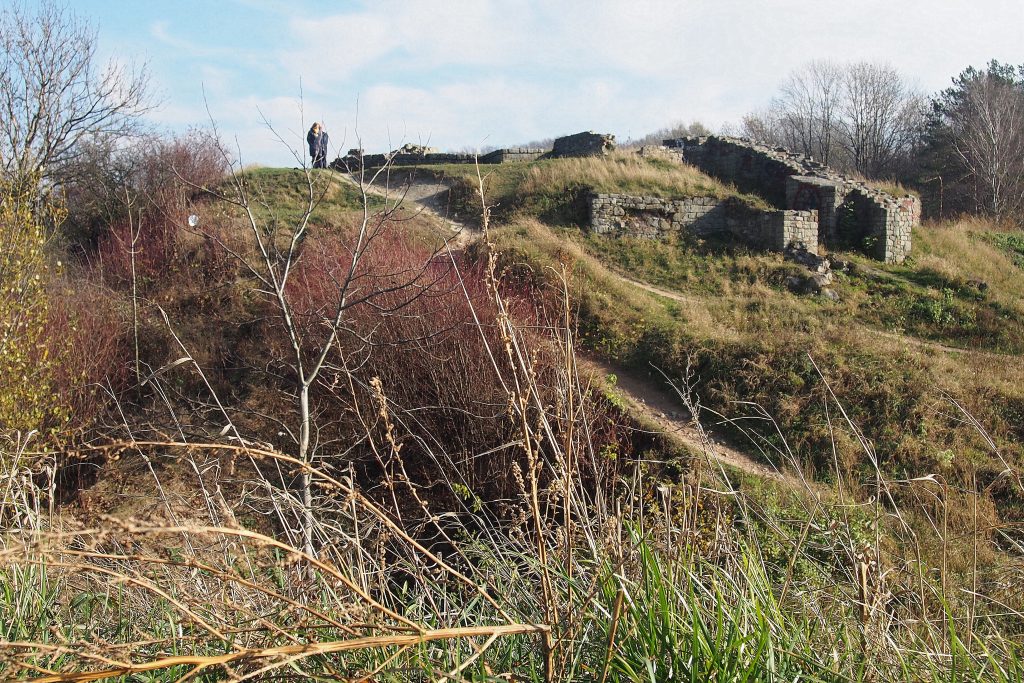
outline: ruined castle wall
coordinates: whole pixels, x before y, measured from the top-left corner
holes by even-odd
[[[392,166],[419,166],[429,164],[471,164],[476,163],[476,157],[472,155],[436,153],[435,154],[419,155],[367,155],[361,160],[367,168],[379,168],[390,162]],[[331,165],[333,169],[336,164],[347,162],[353,168],[358,168],[358,158],[340,159]]]
[[[885,262],[896,263],[901,263],[910,255],[912,248],[912,229],[920,225],[921,213],[921,201],[919,197],[912,195],[895,200],[897,205],[894,210],[887,211],[885,227],[878,226],[877,233],[885,235],[886,245],[882,258]]]
[[[781,153],[769,154],[764,150],[736,143],[729,138],[710,137],[684,138],[674,141],[665,141],[681,151],[683,159],[708,174],[734,183],[740,191],[758,194],[779,208],[786,208],[786,181],[789,176],[801,174],[802,168],[786,154]]]
[[[900,263],[910,254],[912,243],[912,230],[920,221],[920,200],[916,197],[907,197],[897,200],[881,200],[878,196],[855,189],[848,193],[847,197],[839,211],[842,216],[844,209],[856,219],[858,233],[854,237],[859,241],[859,246],[876,258],[889,263]]]
[[[435,153],[417,154],[393,153],[389,154],[370,154],[362,156],[362,163],[368,168],[380,168],[389,162],[394,166],[453,164],[476,164],[477,155],[464,153]],[[548,150],[532,148],[511,148],[496,150],[479,157],[479,163],[490,164],[533,161],[548,153]],[[331,167],[340,170],[345,170],[347,164],[351,170],[359,167],[360,159],[357,154],[339,158],[332,162]]]
[[[712,197],[695,197],[676,199],[616,194],[593,194],[589,200],[590,229],[595,233],[618,237],[625,236],[658,239],[677,232],[685,232],[700,236],[731,235],[752,246],[768,250],[781,251],[789,246],[802,246],[812,253],[817,253],[817,213],[813,211],[776,210],[766,211],[753,208],[733,199],[722,200]]]
[[[771,251],[783,251],[789,247],[802,248],[813,254],[818,254],[818,233],[819,229],[818,212],[814,210],[778,210],[763,213],[759,218],[760,226],[760,237],[758,246]]]
[[[819,240],[827,245],[836,244],[836,237],[838,210],[845,200],[849,190],[841,184],[825,179],[807,176],[789,176],[786,180],[786,197],[785,206],[792,209],[805,210],[817,210],[819,218]]]
[[[741,139],[716,136],[702,136],[663,141],[666,147],[676,150],[684,160],[712,176],[736,184],[740,190],[760,195],[779,208],[793,210],[816,210],[819,215],[819,242],[831,246],[860,245],[866,241],[867,251],[888,262],[902,262],[911,251],[910,230],[920,221],[920,200],[914,196],[896,197],[837,173],[808,157]],[[843,205],[854,208],[855,221],[843,220]]]
[[[711,197],[694,197],[683,199],[675,199],[617,194],[595,194],[590,197],[590,225],[593,232],[617,237],[626,236],[650,238],[661,238],[670,233],[684,230],[699,235],[706,235],[726,231],[726,207],[722,201]]]

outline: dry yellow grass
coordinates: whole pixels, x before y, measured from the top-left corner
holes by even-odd
[[[620,151],[603,157],[567,158],[536,164],[529,169],[519,186],[518,192],[525,195],[542,194],[574,184],[589,186],[599,192],[637,194],[666,197],[705,196],[724,198],[740,194],[735,188],[705,175],[692,166],[668,161],[645,159],[634,153]],[[745,197],[749,202],[762,203],[758,198]]]
[[[979,280],[989,285],[988,292],[992,299],[1003,305],[1024,312],[1024,278],[1007,253],[985,239],[985,234],[998,231],[998,227],[990,221],[980,218],[965,218],[953,222],[938,224],[925,224],[915,232],[914,256],[920,268],[928,268],[950,279]]]
[[[877,190],[887,193],[895,197],[916,196],[921,196],[918,191],[908,188],[896,180],[892,179],[879,179],[873,180],[857,176],[853,176],[858,180]]]

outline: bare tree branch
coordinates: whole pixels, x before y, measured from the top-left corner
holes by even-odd
[[[145,67],[127,67],[112,60],[104,66],[97,61],[97,30],[61,6],[46,0],[33,11],[18,3],[0,12],[0,163],[5,174],[25,177],[37,172],[45,179],[53,179],[61,167],[77,159],[86,141],[107,137],[122,137],[135,131],[139,115],[151,108],[147,92],[147,72]]]

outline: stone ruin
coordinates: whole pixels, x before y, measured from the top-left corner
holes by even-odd
[[[683,231],[703,237],[726,234],[757,248],[774,251],[782,251],[793,245],[816,255],[818,222],[816,212],[812,210],[764,210],[749,205],[737,198],[693,197],[670,199],[654,197],[602,193],[591,195],[589,199],[590,229],[597,234],[651,238],[661,238],[671,233]]]
[[[596,133],[589,131],[554,139],[551,158],[602,156],[614,150],[616,146],[614,135]]]
[[[385,154],[364,154],[362,150],[352,149],[343,157],[337,158],[330,166],[336,170],[345,171],[358,169],[361,164],[369,168],[378,168],[387,164],[398,166],[449,164],[473,164],[478,161],[482,164],[491,164],[532,161],[547,155],[549,150],[533,148],[511,148],[495,150],[483,155],[478,155],[467,153],[441,153],[432,148],[412,149],[407,145],[402,148]]]
[[[735,185],[741,191],[758,195],[774,207],[768,210],[758,209],[737,198],[719,200],[712,197],[664,198],[615,194],[593,194],[589,200],[590,229],[599,234],[660,237],[671,231],[685,230],[700,235],[727,234],[759,248],[785,252],[802,251],[816,256],[820,246],[860,249],[886,262],[901,263],[911,251],[911,231],[920,221],[920,200],[912,195],[896,197],[860,181],[837,173],[812,158],[737,138],[718,136],[702,136],[665,140],[662,146],[641,148],[643,156],[685,161],[707,174]],[[481,156],[462,153],[444,153],[421,145],[407,145],[386,154],[364,155],[356,148],[332,163],[332,168],[351,171],[362,163],[369,167],[414,165],[528,162],[548,158],[601,156],[615,149],[615,136],[587,131],[555,139],[551,150],[519,147],[496,150]]]
[[[814,250],[807,244],[808,251],[816,252],[817,243],[836,248],[857,248],[886,262],[901,263],[911,251],[911,231],[920,221],[920,199],[911,195],[896,197],[836,172],[806,156],[736,138],[717,136],[702,136],[665,140],[664,146],[680,155],[683,160],[710,175],[736,185],[739,190],[759,195],[781,210],[817,211],[818,227]]]
[[[443,153],[433,148],[420,145],[407,144],[398,149],[382,154],[366,154],[360,149],[350,149],[347,154],[334,160],[330,165],[334,170],[345,171],[357,169],[363,164],[368,168],[378,168],[389,163],[394,166],[449,164],[495,164],[533,161],[544,158],[582,157],[606,154],[615,148],[614,135],[584,132],[555,139],[552,149],[520,147],[499,149],[479,156],[467,153]]]

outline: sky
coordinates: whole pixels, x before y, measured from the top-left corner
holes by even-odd
[[[714,131],[767,104],[786,74],[813,59],[891,63],[927,94],[939,91],[968,65],[983,66],[991,59],[1024,64],[1024,0],[533,0],[334,1],[278,0],[75,0],[71,10],[97,25],[101,56],[126,64],[146,64],[159,107],[147,116],[154,127],[176,133],[214,121],[222,138],[232,143],[242,164],[297,165],[294,154],[302,154],[305,132],[314,120],[323,122],[336,152],[359,146],[372,153],[408,143],[425,144],[452,152],[501,147],[587,130],[611,133],[624,141],[681,122],[699,120]]]

